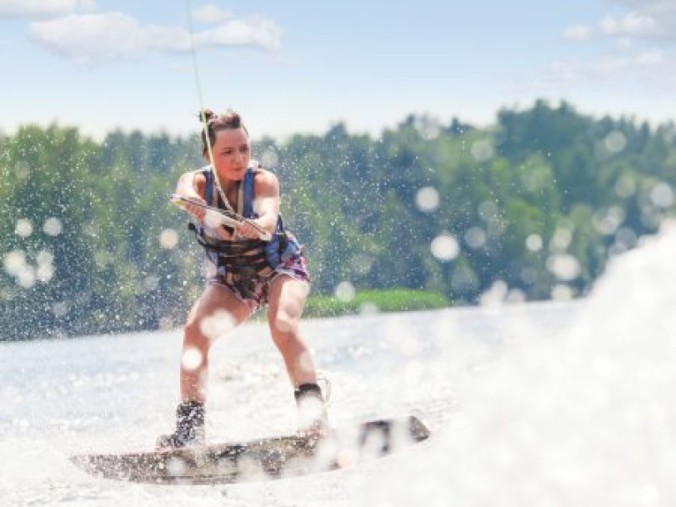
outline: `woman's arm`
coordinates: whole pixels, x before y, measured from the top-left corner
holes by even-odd
[[[199,171],[189,171],[181,175],[178,180],[175,193],[182,197],[205,204],[204,195],[205,179],[203,174]],[[203,208],[186,203],[184,203],[183,208],[201,221],[204,219],[205,211]]]
[[[259,168],[255,176],[254,185],[254,210],[258,217],[254,222],[272,235],[275,231],[279,212],[280,200],[278,178],[273,173]],[[259,233],[252,227],[246,224],[237,228],[237,235],[254,239],[259,237]]]

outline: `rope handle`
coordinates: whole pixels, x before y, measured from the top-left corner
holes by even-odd
[[[240,215],[232,211],[225,210],[204,204],[204,203],[176,194],[172,194],[170,198],[171,203],[185,211],[185,205],[188,204],[202,208],[206,211],[206,217],[207,221],[213,221],[236,229],[246,223],[257,231],[261,240],[270,242],[272,239],[272,234],[264,229],[255,222]]]

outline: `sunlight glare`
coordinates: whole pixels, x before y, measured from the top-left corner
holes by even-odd
[[[572,281],[580,275],[581,269],[579,261],[575,256],[568,254],[555,254],[547,258],[546,264],[547,270],[556,276],[560,281]]]
[[[431,241],[430,249],[434,257],[443,262],[449,262],[456,258],[460,252],[460,247],[456,237],[448,233],[441,233]]]
[[[570,286],[563,284],[556,284],[551,290],[551,298],[555,301],[571,301],[574,297],[575,292]]]
[[[627,140],[625,135],[620,131],[616,130],[609,133],[605,138],[603,142],[605,148],[608,152],[612,154],[616,154],[620,152],[625,148],[627,144]]]
[[[163,230],[160,234],[159,239],[160,246],[164,249],[170,250],[176,247],[178,243],[179,237],[177,232],[174,229],[168,228]]]
[[[204,217],[204,225],[209,228],[216,228],[220,226],[221,222],[221,214],[218,212],[210,210],[207,210]]]
[[[464,239],[468,246],[473,249],[479,249],[485,246],[487,241],[487,235],[485,231],[480,227],[475,226],[467,230],[464,236]]]
[[[436,119],[426,116],[416,117],[414,121],[414,126],[422,138],[428,141],[435,139],[438,137],[441,131],[441,127]]]
[[[479,304],[484,307],[497,306],[503,304],[507,298],[509,290],[507,283],[502,280],[496,280],[491,287],[481,294],[479,298]]]
[[[668,183],[662,182],[657,184],[651,189],[650,194],[650,199],[652,203],[656,206],[660,208],[666,209],[672,207],[675,201],[674,193],[671,187]]]
[[[343,281],[338,284],[334,290],[334,294],[336,298],[342,301],[346,302],[350,301],[355,298],[356,293],[356,289],[352,283],[348,281]]]
[[[267,148],[261,156],[260,162],[263,168],[268,169],[274,169],[278,166],[279,162],[279,156],[276,150],[272,148]]]
[[[224,310],[218,310],[212,314],[202,319],[200,326],[201,331],[209,340],[213,341],[226,334],[236,327],[236,320],[232,314]]]
[[[63,229],[63,225],[60,219],[55,217],[51,217],[46,220],[43,225],[43,232],[49,236],[55,237],[61,234]]]
[[[571,244],[573,237],[573,232],[569,227],[565,226],[559,226],[556,230],[554,234],[549,243],[549,247],[552,252],[565,252]]]
[[[22,238],[26,238],[30,236],[33,231],[33,227],[31,221],[27,219],[19,219],[16,223],[15,230],[15,234]]]
[[[189,371],[194,371],[200,368],[203,362],[203,355],[197,348],[193,347],[189,347],[184,350],[181,359],[181,363],[184,368]]]
[[[4,267],[5,271],[11,276],[17,277],[27,266],[26,261],[25,253],[20,250],[14,250],[5,254],[3,259]]]
[[[625,218],[625,212],[620,206],[612,206],[607,209],[601,209],[595,213],[592,219],[592,223],[598,232],[604,235],[609,235],[614,234],[623,222]]]
[[[433,187],[427,186],[421,188],[417,191],[415,201],[418,209],[423,212],[432,212],[438,208],[440,201],[439,192]]]
[[[543,242],[542,237],[538,234],[530,234],[526,239],[526,245],[527,249],[533,252],[537,252],[541,250],[543,246]]]
[[[374,264],[375,260],[372,256],[360,253],[353,256],[351,260],[350,265],[354,273],[359,276],[363,276],[368,274],[371,270]]]
[[[486,162],[491,159],[494,153],[493,145],[487,140],[481,140],[473,143],[470,150],[473,157],[477,162],[481,163]]]
[[[621,175],[616,182],[614,189],[617,196],[623,199],[626,199],[634,195],[636,191],[636,184],[635,180],[632,176],[628,175]]]

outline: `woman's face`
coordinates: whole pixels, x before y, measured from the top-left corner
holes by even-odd
[[[215,168],[220,178],[236,181],[242,180],[245,171],[248,167],[250,162],[250,148],[248,136],[243,128],[229,129],[217,131],[215,141],[212,147]]]

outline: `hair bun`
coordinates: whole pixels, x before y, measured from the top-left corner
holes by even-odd
[[[200,122],[203,121],[207,121],[207,122],[216,116],[214,112],[211,110],[206,108],[201,110],[199,114],[199,118]]]

